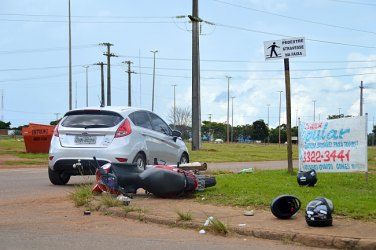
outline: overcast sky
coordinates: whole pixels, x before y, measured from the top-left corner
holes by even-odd
[[[258,119],[262,119],[273,127],[278,125],[280,90],[282,105],[281,123],[286,121],[285,89],[283,60],[265,60],[264,42],[296,37],[305,37],[306,56],[290,58],[292,116],[292,125],[296,126],[298,116],[302,121],[322,120],[333,114],[360,115],[360,81],[364,84],[364,112],[369,114],[368,126],[370,130],[376,115],[376,2],[370,0],[200,0],[199,5],[199,15],[202,20],[200,42],[201,74],[201,108],[202,120],[209,120],[210,113],[212,121],[225,122],[227,118],[227,76],[231,76],[230,85],[230,109],[230,120],[233,99],[234,125],[251,124]],[[159,50],[156,54],[155,100],[154,111],[167,120],[173,105],[173,85],[176,85],[176,106],[191,107],[191,46],[192,42],[191,25],[187,16],[192,14],[192,0],[140,0],[136,1],[120,0],[71,0],[72,30],[73,108],[86,107],[86,75],[84,66],[88,64],[89,106],[99,106],[100,88],[100,67],[94,64],[101,61],[106,62],[105,47],[97,44],[108,42],[112,43],[111,52],[119,56],[111,58],[112,96],[112,105],[128,105],[128,76],[125,61],[132,60],[132,105],[151,109],[153,73],[153,50]],[[16,126],[32,123],[47,124],[69,110],[68,45],[68,0],[0,0],[0,25],[2,33],[0,41],[0,69],[1,119]]]

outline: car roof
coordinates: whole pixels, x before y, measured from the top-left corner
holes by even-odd
[[[130,113],[136,111],[141,111],[139,110],[146,111],[150,111],[146,109],[136,107],[120,106],[106,106],[102,107],[94,106],[90,106],[92,107],[88,107],[76,109],[69,111],[65,114],[65,116],[69,114],[71,112],[82,111],[89,110],[110,111],[118,113],[122,115],[122,116],[126,116]]]

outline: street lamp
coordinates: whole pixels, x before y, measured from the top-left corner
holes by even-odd
[[[152,111],[154,111],[154,101],[155,85],[155,55],[158,51],[159,50],[155,50],[153,51],[149,51],[153,53],[153,78],[152,93]]]
[[[173,86],[173,89],[174,100],[173,109],[173,115],[174,125],[174,129],[176,129],[176,104],[175,99],[176,101],[175,96],[175,92],[176,84],[175,84],[171,86]]]
[[[235,97],[234,96],[230,97],[232,98],[232,117],[231,132],[231,142],[233,142],[233,121],[234,109],[233,102]]]
[[[269,114],[270,104],[267,104],[268,109],[266,110],[268,110],[267,113],[267,122],[268,126],[267,124],[268,128],[268,145],[270,141],[269,128],[270,128],[269,121]]]
[[[72,68],[71,43],[71,10],[70,6],[71,6],[70,0],[68,2],[69,26],[69,38],[68,36],[69,44],[69,110],[72,110]]]
[[[315,121],[315,106],[316,100],[313,100],[313,121]]]
[[[86,107],[90,106],[88,104],[88,71],[89,65],[85,65],[87,66],[82,66],[85,68],[86,72]]]
[[[228,98],[227,113],[227,143],[229,143],[229,89],[230,79],[233,77],[227,76],[226,77],[228,80]]]

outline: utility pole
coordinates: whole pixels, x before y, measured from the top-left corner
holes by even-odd
[[[211,122],[212,114],[208,114],[209,118],[209,141],[211,141]]]
[[[86,72],[86,107],[90,106],[88,104],[88,95],[89,97],[88,90],[88,71],[89,65],[85,65],[87,66],[82,66],[85,68]]]
[[[228,98],[227,107],[227,131],[226,129],[227,135],[227,143],[229,143],[229,89],[230,81],[231,77],[230,76],[226,76],[226,77],[228,81],[228,94],[227,98],[228,96],[227,100]]]
[[[341,115],[341,108],[338,108],[339,112],[339,118]]]
[[[118,56],[110,52],[110,47],[114,45],[110,43],[100,43],[100,45],[107,46],[107,52],[103,53],[103,55],[107,56],[107,106],[111,106],[111,82],[110,65],[110,58],[112,57],[116,57]]]
[[[59,118],[59,114],[61,113],[54,113],[56,116],[56,122]]]
[[[279,147],[281,143],[281,129],[280,125],[281,127],[281,121],[280,123],[281,117],[281,93],[284,91],[278,91],[280,95],[278,96],[280,97],[279,100],[279,127],[278,125],[279,129]]]
[[[315,121],[315,106],[316,100],[313,100],[313,121]]]
[[[101,67],[101,106],[105,106],[105,97],[104,82],[104,73],[103,66],[105,65],[107,65],[102,62],[98,62],[98,63],[94,65],[100,65]]]
[[[153,50],[155,51],[149,51],[153,53],[153,76],[152,91],[152,111],[154,111],[154,103],[155,87],[155,54],[158,53],[158,50]]]
[[[173,94],[174,98],[173,109],[173,115],[174,117],[173,116],[174,122],[174,129],[176,129],[176,104],[175,93],[175,89],[177,85],[175,84],[171,86],[173,86]]]
[[[192,23],[192,151],[199,150],[201,147],[201,117],[200,94],[200,65],[199,42],[199,24],[202,20],[198,17],[198,0],[192,0],[192,16],[188,16]]]
[[[77,109],[77,81],[75,81],[75,109]]]
[[[233,142],[233,121],[234,109],[233,102],[235,97],[234,96],[230,97],[232,98],[232,117],[231,132],[231,142]]]
[[[4,121],[4,91],[2,88],[1,92],[2,90],[1,101],[1,121]]]
[[[68,7],[69,21],[68,19],[69,27],[69,39],[68,37],[69,43],[69,110],[72,110],[72,68],[71,43],[71,10],[70,5],[71,7],[70,0],[68,0]]]
[[[372,146],[376,145],[375,144],[375,132],[373,132],[372,139]],[[373,121],[372,130],[376,129],[375,128],[375,120],[374,122],[375,118],[374,120],[375,117],[373,117]]]
[[[364,89],[363,85],[363,81],[361,81],[360,90],[360,116],[363,116],[363,89]]]
[[[270,133],[269,129],[270,127],[269,120],[269,114],[270,104],[267,104],[268,109],[267,110],[267,117],[268,131],[268,145],[270,142],[270,138],[269,131]]]
[[[128,70],[126,71],[128,74],[128,106],[131,107],[132,105],[131,96],[132,96],[131,92],[132,94],[131,87],[131,74],[136,72],[132,71],[131,70],[130,65],[134,62],[128,61],[124,61],[123,63],[129,64],[128,65]]]

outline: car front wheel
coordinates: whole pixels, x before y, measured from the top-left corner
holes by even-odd
[[[67,184],[70,179],[70,176],[68,175],[63,174],[61,171],[57,171],[51,170],[48,166],[48,172],[49,178],[51,183],[55,185],[63,185]]]

